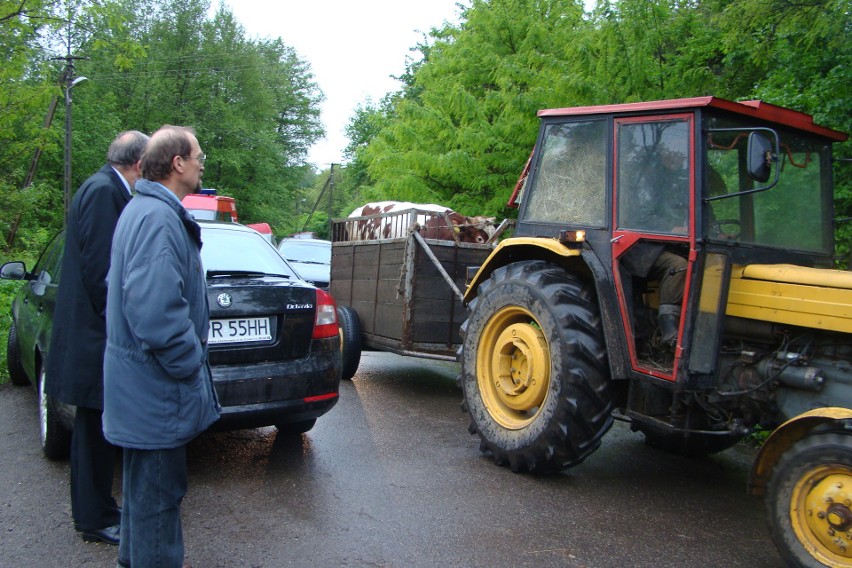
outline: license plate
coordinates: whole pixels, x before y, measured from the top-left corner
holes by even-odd
[[[272,340],[270,318],[265,317],[261,318],[240,318],[211,320],[208,336],[208,343],[213,345],[233,343],[267,341]]]

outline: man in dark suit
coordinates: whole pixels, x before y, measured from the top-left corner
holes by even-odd
[[[119,541],[120,510],[112,494],[116,448],[105,440],[102,428],[103,396],[103,363],[106,338],[105,311],[112,239],[119,216],[131,198],[131,190],[141,175],[140,160],[149,136],[137,131],[127,131],[118,135],[107,150],[107,164],[84,182],[75,195],[68,214],[65,245],[46,371],[45,391],[50,396],[77,407],[72,437],[70,482],[72,513],[75,528],[85,541],[117,545]]]

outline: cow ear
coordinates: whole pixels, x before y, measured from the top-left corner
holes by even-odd
[[[460,229],[458,225],[453,225],[453,229],[454,233],[458,234],[460,233]]]

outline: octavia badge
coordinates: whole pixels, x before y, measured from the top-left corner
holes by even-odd
[[[232,304],[232,298],[230,294],[226,293],[222,293],[217,296],[217,303],[220,307],[225,308],[229,308]]]

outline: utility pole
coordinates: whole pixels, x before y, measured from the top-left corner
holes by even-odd
[[[330,173],[324,185],[307,218],[302,228],[302,232],[304,233],[317,207],[321,202],[326,189],[330,189],[330,192],[328,202],[328,214],[329,230],[331,232],[333,208],[332,210],[333,204],[334,180],[333,181],[335,163],[331,163]]]
[[[70,39],[68,52],[65,58],[66,65],[63,77],[63,81],[65,96],[65,132],[64,155],[64,208],[66,225],[71,203],[71,185],[72,181],[71,174],[72,146],[72,88],[88,78],[84,77],[75,77],[74,66],[74,61],[82,58],[72,56],[70,52]]]
[[[72,148],[72,88],[88,78],[84,77],[75,77],[74,61],[87,58],[72,56],[71,50],[73,31],[73,11],[72,4],[68,0],[67,5],[68,11],[67,24],[66,53],[65,57],[55,59],[64,59],[65,65],[62,82],[64,87],[65,103],[65,132],[64,155],[64,185],[63,189],[65,221],[67,225],[71,202],[71,185],[72,181],[71,174]]]
[[[329,238],[330,240],[333,228],[333,219],[332,221],[333,213],[334,191],[334,168],[335,164],[331,162],[330,168],[329,181],[328,179],[329,185],[328,207],[327,211],[328,229]]]

